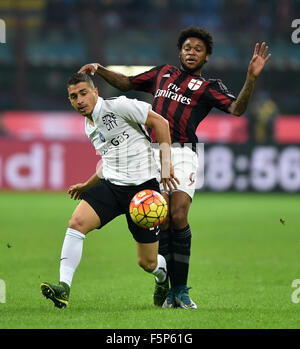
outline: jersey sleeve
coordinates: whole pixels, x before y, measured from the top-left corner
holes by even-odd
[[[115,109],[118,114],[119,115],[123,118],[128,121],[131,121],[135,123],[145,125],[151,105],[145,102],[137,100],[138,99],[130,99],[124,96],[121,96],[116,99]]]
[[[227,88],[222,82],[222,81],[218,79],[216,80],[210,80],[211,83],[207,86],[205,93],[208,102],[211,106],[228,113],[228,109],[232,102],[236,100],[236,98]]]
[[[155,82],[157,76],[162,66],[158,67],[155,67],[150,70],[134,76],[130,76],[129,78],[134,90],[151,93],[154,94],[154,90]]]

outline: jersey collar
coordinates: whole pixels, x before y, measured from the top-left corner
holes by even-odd
[[[201,74],[202,73],[198,74],[191,73],[185,70],[181,67],[182,68],[179,68],[181,72],[182,72],[188,75],[198,79],[203,80],[205,81],[205,77],[204,79]]]
[[[97,119],[97,115],[99,115],[102,105],[103,101],[103,98],[99,96],[98,95],[98,99],[95,106],[93,111],[91,115],[93,120],[95,120],[96,117]]]

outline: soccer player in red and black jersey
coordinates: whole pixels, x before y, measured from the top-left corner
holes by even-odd
[[[136,76],[127,77],[122,74],[109,70],[97,63],[88,64],[82,67],[79,72],[98,74],[113,86],[125,92],[132,89],[151,93],[154,97],[152,105],[153,110],[160,114],[168,120],[172,142],[172,161],[176,175],[180,181],[177,190],[171,193],[163,193],[169,204],[169,215],[168,219],[161,228],[159,247],[160,252],[166,259],[171,288],[168,281],[161,285],[156,284],[154,295],[154,304],[168,308],[179,306],[185,309],[197,309],[196,305],[189,296],[187,284],[191,243],[191,231],[188,221],[188,213],[195,189],[194,176],[197,169],[197,157],[195,153],[197,140],[196,131],[199,124],[207,115],[213,107],[236,116],[242,115],[245,111],[249,102],[256,80],[271,55],[267,54],[268,48],[265,43],[255,45],[254,52],[249,64],[245,82],[237,98],[229,92],[224,84],[218,79],[204,79],[201,75],[202,66],[209,60],[213,50],[213,40],[211,34],[202,28],[192,26],[180,32],[177,43],[181,67],[179,68],[166,64],[152,69]],[[149,134],[155,143],[156,138],[152,129]]]

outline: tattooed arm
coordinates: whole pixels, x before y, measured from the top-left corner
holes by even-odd
[[[258,42],[255,47],[253,56],[251,60],[248,68],[247,77],[244,85],[236,101],[232,102],[228,110],[232,114],[238,116],[242,115],[246,110],[253,91],[256,79],[264,68],[264,66],[270,58],[271,54],[265,55],[267,54],[268,46],[263,42],[260,48]]]
[[[246,110],[252,94],[254,87],[255,83],[255,79],[249,79],[248,76],[243,87],[239,94],[237,99],[233,102],[231,104],[228,110],[232,115],[241,116]]]

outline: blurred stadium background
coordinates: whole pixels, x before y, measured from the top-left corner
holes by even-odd
[[[208,1],[190,0],[22,0],[0,0],[0,18],[4,20],[6,28],[6,42],[0,44],[0,188],[18,190],[62,190],[75,182],[85,180],[95,169],[95,163],[99,160],[85,136],[82,117],[73,113],[67,99],[66,88],[67,78],[84,64],[90,62],[99,62],[105,66],[114,65],[116,70],[124,68],[124,64],[133,74],[137,65],[142,71],[148,67],[167,63],[179,65],[176,43],[179,30],[190,25],[200,25],[212,32],[215,43],[213,54],[202,74],[207,78],[220,78],[236,96],[243,85],[248,64],[256,41],[267,41],[272,57],[257,82],[251,103],[244,117],[238,118],[213,110],[211,114],[198,128],[199,141],[205,143],[205,178],[204,187],[198,182],[198,189],[208,191],[270,191],[300,192],[300,108],[299,104],[300,86],[300,44],[292,43],[292,20],[300,16],[300,0],[212,0]],[[122,94],[96,76],[95,81],[103,98]],[[127,97],[136,97],[151,102],[153,96],[130,91]]]

